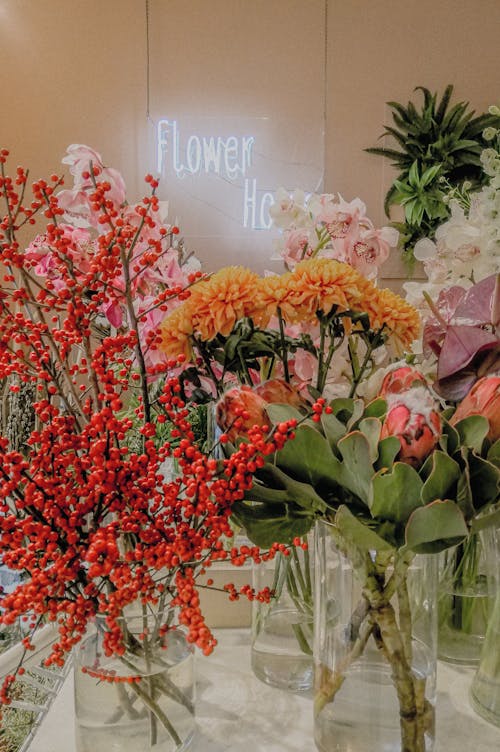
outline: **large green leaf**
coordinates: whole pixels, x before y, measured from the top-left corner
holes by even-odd
[[[489,504],[496,503],[500,498],[500,472],[496,465],[469,451],[467,458],[469,469],[470,484],[473,500],[474,508],[478,511]],[[464,447],[462,451],[464,455],[466,451]]]
[[[437,500],[415,510],[411,515],[407,524],[405,533],[406,545],[417,553],[435,553],[458,543],[468,535],[468,529],[463,516],[457,505],[452,500]]]
[[[459,465],[453,459],[443,452],[439,450],[435,450],[430,457],[430,471],[426,479],[422,489],[422,500],[425,505],[437,499],[454,498],[455,493],[451,493],[459,479],[461,472]]]
[[[335,518],[335,524],[341,534],[349,544],[353,544],[356,548],[368,551],[387,551],[392,548],[391,544],[382,538],[372,529],[357,517],[353,515],[347,507],[344,505],[338,508]]]
[[[471,448],[480,453],[484,440],[489,432],[489,423],[487,419],[480,415],[472,415],[455,423],[455,428],[459,434],[461,444]]]
[[[249,539],[256,545],[264,549],[269,548],[274,542],[292,543],[295,536],[305,536],[314,523],[314,517],[299,507],[290,505],[278,505],[270,506],[266,504],[254,504],[239,501],[234,503],[232,509],[232,516],[237,523],[244,528]]]
[[[295,438],[287,442],[283,448],[276,454],[276,464],[288,475],[298,480],[308,483],[315,488],[319,485],[333,486],[341,462],[332,453],[328,441],[317,429],[307,425],[300,425],[296,431]]]
[[[266,411],[273,424],[277,424],[283,422],[293,419],[299,421],[303,420],[304,416],[300,411],[291,405],[278,403],[273,403],[266,406]]]
[[[359,431],[353,431],[337,443],[344,462],[338,464],[337,473],[338,482],[357,496],[368,505],[369,501],[371,481],[373,470],[370,453],[370,445],[368,440],[364,434]]]
[[[386,470],[392,467],[398,454],[399,454],[401,447],[399,439],[393,435],[385,438],[379,443],[378,452],[378,458],[375,464],[375,468],[377,471]]]
[[[256,481],[250,490],[245,492],[245,499],[253,501],[272,504],[279,503],[287,503],[296,504],[312,513],[317,512],[325,513],[326,504],[309,483],[299,481],[289,476],[280,469],[270,463],[266,464],[256,472]]]
[[[396,462],[393,466],[392,471],[388,473],[379,473],[372,479],[372,498],[370,508],[373,517],[377,519],[388,520],[398,523],[406,523],[411,513],[422,504],[421,495],[423,484],[416,470],[409,465],[401,462]]]

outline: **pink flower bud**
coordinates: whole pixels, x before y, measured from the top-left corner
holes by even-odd
[[[295,389],[288,383],[281,379],[273,379],[260,383],[255,388],[255,392],[267,403],[276,403],[287,404],[299,408],[304,403],[301,397]]]
[[[485,376],[478,380],[458,406],[456,411],[450,420],[450,424],[454,425],[459,421],[472,415],[477,414],[482,415],[488,419],[490,426],[488,437],[490,440],[495,441],[500,437],[500,376]]]
[[[266,411],[266,401],[253,389],[246,385],[229,389],[219,400],[216,407],[216,422],[232,443],[236,443],[237,439],[245,435],[254,425],[263,426],[269,423]]]
[[[412,410],[403,400],[394,404],[388,411],[381,433],[381,439],[391,436],[399,438],[401,448],[397,459],[418,468],[435,447],[438,441],[441,431],[440,419],[438,413],[433,409],[422,413]]]
[[[426,378],[417,370],[410,366],[402,366],[387,373],[383,380],[380,391],[380,396],[384,397],[389,394],[398,394],[404,392],[413,387],[422,384],[426,385]]]

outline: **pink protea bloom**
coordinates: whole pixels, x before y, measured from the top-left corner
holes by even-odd
[[[437,445],[441,432],[441,425],[438,413],[433,409],[429,409],[429,403],[426,397],[429,393],[425,390],[417,387],[402,395],[395,395],[393,405],[389,407],[381,432],[381,439],[391,436],[395,436],[399,439],[401,447],[397,459],[418,468]]]
[[[422,373],[411,366],[401,366],[390,371],[383,379],[379,394],[384,397],[390,394],[399,394],[407,391],[411,388],[420,384],[426,385],[426,380]]]
[[[233,444],[241,437],[245,436],[249,429],[256,425],[261,427],[269,424],[266,408],[267,402],[252,388],[245,385],[230,389],[221,397],[216,406],[216,420],[218,425]]]
[[[450,424],[454,425],[459,421],[472,415],[477,414],[482,415],[488,419],[490,426],[488,437],[490,440],[495,441],[500,438],[500,376],[486,376],[479,379],[458,406],[456,411],[450,420]]]

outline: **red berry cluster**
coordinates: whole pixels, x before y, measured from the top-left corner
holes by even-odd
[[[170,241],[157,219],[156,179],[146,177],[153,193],[136,206],[118,206],[110,197],[110,182],[98,182],[99,168],[88,170],[93,188],[89,192],[96,235],[83,252],[75,233],[60,221],[63,214],[55,190],[62,182],[57,176],[33,184],[33,200],[28,207],[24,201],[27,173],[20,167],[13,179],[5,174],[6,150],[0,151],[0,196],[6,208],[0,222],[0,259],[6,270],[0,290],[0,379],[12,379],[12,391],[30,383],[36,387],[35,423],[22,451],[13,450],[5,437],[0,437],[0,561],[25,576],[13,593],[0,595],[0,623],[9,624],[23,617],[33,633],[44,619],[56,623],[59,635],[46,662],[60,664],[98,614],[106,617],[105,653],[122,655],[127,648],[121,624],[124,609],[135,603],[163,614],[174,608],[191,641],[208,655],[216,643],[201,611],[197,580],[215,562],[226,558],[239,567],[249,558],[257,561],[274,556],[279,546],[265,552],[250,546],[227,548],[233,534],[229,522],[232,504],[252,486],[254,472],[293,435],[296,421],[283,422],[272,432],[255,426],[230,458],[221,463],[206,455],[195,442],[179,379],[167,376],[182,360],[157,363],[147,357],[156,347],[157,333],[145,330],[142,323],[155,307],[165,311],[173,297],[186,298],[190,289],[160,283],[148,308],[139,310],[136,298],[149,275],[157,272]],[[17,241],[17,230],[43,213],[49,222],[28,254]],[[270,598],[270,592],[227,586],[229,597]],[[15,674],[23,671],[22,665],[4,680],[0,701],[7,705]],[[158,428],[168,420],[175,447],[157,438]],[[103,326],[103,312],[118,305],[116,327]],[[177,463],[178,477],[166,481],[162,464],[167,460]],[[152,397],[151,385],[165,378],[160,395]],[[46,273],[42,279],[37,272],[42,259]],[[158,635],[166,634],[167,624],[159,624]],[[135,399],[136,412],[124,410]]]

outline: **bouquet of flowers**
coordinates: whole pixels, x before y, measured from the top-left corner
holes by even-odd
[[[35,632],[47,621],[58,627],[47,665],[59,663],[95,622],[103,645],[86,674],[101,685],[111,683],[119,702],[113,723],[121,716],[147,719],[151,748],[164,743],[178,749],[192,730],[192,696],[169,680],[169,645],[176,645],[175,625],[184,626],[188,641],[209,654],[216,642],[201,613],[196,577],[218,559],[229,557],[225,541],[233,536],[228,521],[233,501],[242,497],[246,482],[237,465],[238,452],[220,468],[195,442],[182,396],[182,385],[173,374],[180,364],[156,350],[156,323],[181,304],[199,275],[196,259],[187,260],[174,227],[165,223],[163,208],[156,196],[157,181],[147,175],[150,194],[134,206],[126,202],[124,181],[116,170],[105,167],[98,152],[73,144],[66,158],[75,182],[72,188],[61,191],[61,176],[33,183],[33,201],[27,200],[28,173],[20,166],[12,178],[6,170],[8,151],[0,151],[0,193],[4,206],[0,224],[0,257],[4,270],[0,292],[0,378],[8,380],[12,394],[30,385],[35,395],[33,423],[20,447],[12,448],[4,435],[0,439],[0,563],[22,574],[21,583],[0,598],[0,623],[11,624],[21,616],[26,622],[24,653],[16,670],[5,678],[1,691],[2,706],[11,705],[14,680],[23,676],[23,662]],[[43,231],[24,250],[18,234],[43,216],[48,220]],[[179,473],[169,478],[164,465],[175,457]],[[169,422],[171,441],[162,440],[160,428]],[[130,626],[129,616],[142,626],[138,630]],[[105,667],[112,657],[114,670]],[[137,405],[131,417],[129,403]]]

